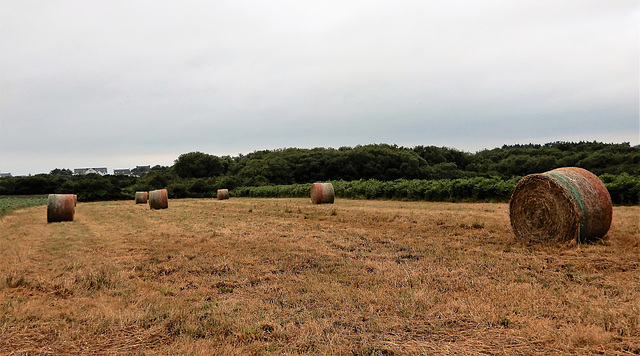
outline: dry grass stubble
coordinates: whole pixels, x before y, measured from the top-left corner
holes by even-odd
[[[42,206],[18,211],[0,219],[0,353],[25,352],[48,354],[73,353],[244,354],[291,353],[372,355],[379,354],[586,354],[591,353],[626,354],[640,353],[640,272],[639,207],[615,207],[612,227],[606,240],[592,245],[528,245],[515,242],[509,227],[507,204],[459,204],[338,200],[334,205],[313,205],[306,199],[235,199],[230,200],[200,199],[172,200],[169,210],[151,210],[128,201],[78,204],[74,221],[47,225]]]

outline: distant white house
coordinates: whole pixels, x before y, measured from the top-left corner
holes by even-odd
[[[106,167],[103,167],[99,168],[86,168],[74,169],[74,175],[78,175],[97,174],[103,176],[108,174],[107,169]]]
[[[0,178],[8,177],[12,177],[11,173],[0,173]]]

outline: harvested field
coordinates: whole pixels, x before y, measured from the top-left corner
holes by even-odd
[[[478,204],[337,200],[334,205],[314,205],[307,199],[260,199],[238,198],[232,200],[202,199],[172,200],[171,209],[152,210],[128,201],[79,203],[73,221],[47,225],[45,206],[18,210],[0,218],[0,354],[110,354],[125,353],[158,354],[325,354],[370,355],[415,354],[470,355],[594,354],[627,355],[640,353],[640,207],[614,207],[613,221],[607,237],[597,243],[544,245],[516,242],[510,229],[508,204]]]

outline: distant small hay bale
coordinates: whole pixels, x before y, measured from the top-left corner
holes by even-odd
[[[166,189],[162,189],[158,190],[154,190],[149,192],[148,199],[149,204],[151,209],[164,209],[168,208],[168,194]]]
[[[72,221],[74,217],[77,198],[75,194],[49,194],[48,198],[47,211],[47,222],[49,223],[53,222]]]
[[[138,204],[146,204],[148,201],[148,192],[144,191],[139,191],[135,192],[135,203]]]
[[[229,199],[229,194],[228,189],[218,189],[217,192],[217,198],[218,200],[222,200]]]
[[[331,183],[313,183],[310,190],[311,202],[314,204],[330,203],[333,204],[335,196],[333,187]]]
[[[612,202],[608,191],[600,179],[589,171],[575,167],[564,167],[540,174],[532,174],[521,179],[516,186],[510,200],[510,220],[516,239],[533,242],[565,242],[574,240],[579,243],[595,241],[605,236],[611,224],[612,216]]]

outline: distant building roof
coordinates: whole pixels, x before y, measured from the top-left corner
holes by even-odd
[[[114,175],[131,175],[131,170],[129,169],[114,169]]]
[[[0,178],[8,177],[12,177],[11,173],[0,173]]]
[[[74,169],[74,175],[79,175],[94,174],[105,175],[108,173],[106,167],[101,167],[99,168],[86,168]]]

